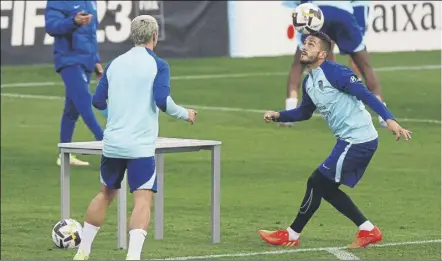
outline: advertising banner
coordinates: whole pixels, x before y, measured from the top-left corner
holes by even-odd
[[[371,52],[383,52],[429,50],[441,50],[441,2],[437,1],[371,1],[370,6],[368,29],[365,36],[366,48]],[[293,9],[283,6],[283,1],[229,1],[229,19],[230,53],[231,57],[243,57],[289,55],[295,52],[297,44],[296,35],[293,31],[291,15]]]
[[[154,16],[158,21],[160,30],[159,35],[159,43],[155,51],[160,56],[165,58],[186,57],[206,57],[227,56],[229,49],[227,13],[227,1],[121,1],[113,0],[111,1],[97,1],[98,18],[100,25],[97,35],[99,46],[100,55],[103,61],[107,61],[131,48],[130,29],[131,20],[138,14],[148,14]],[[44,13],[47,1],[1,1],[1,65],[10,65],[43,64],[52,63],[53,56],[52,51],[53,38],[45,33]]]

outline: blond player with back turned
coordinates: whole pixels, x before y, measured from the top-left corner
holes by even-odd
[[[100,191],[91,202],[87,210],[83,231],[83,237],[74,260],[87,260],[91,252],[91,245],[99,229],[103,224],[107,209],[117,194],[126,170],[130,189],[134,199],[134,206],[129,225],[129,245],[126,260],[140,260],[141,254],[150,220],[152,196],[157,191],[155,165],[155,147],[158,134],[158,125],[159,109],[172,117],[195,123],[197,111],[176,105],[170,95],[170,71],[168,63],[156,55],[153,50],[158,40],[158,22],[150,15],[140,15],[133,20],[131,26],[131,36],[135,46],[125,53],[116,58],[108,64],[94,94],[92,101],[93,106],[103,112],[108,117],[103,140],[104,146],[101,164],[100,179],[102,184]]]

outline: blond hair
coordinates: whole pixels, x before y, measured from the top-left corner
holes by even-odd
[[[135,45],[143,45],[148,43],[152,41],[154,33],[155,32],[156,32],[158,36],[158,31],[159,27],[158,24],[156,20],[153,16],[147,15],[141,15],[136,17],[132,20],[131,27],[131,37]]]

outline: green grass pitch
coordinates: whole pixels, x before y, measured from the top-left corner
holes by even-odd
[[[165,155],[165,236],[163,241],[153,241],[152,225],[141,257],[147,259],[156,259],[191,256],[210,256],[205,258],[222,259],[337,259],[332,253],[311,248],[345,246],[353,240],[357,231],[353,225],[325,202],[305,229],[299,248],[291,250],[268,246],[259,237],[255,230],[286,228],[295,216],[304,193],[306,179],[331,150],[335,139],[321,118],[315,117],[292,128],[278,128],[273,124],[264,124],[261,111],[282,109],[284,105],[286,77],[293,58],[287,56],[278,58],[175,60],[169,60],[172,74],[172,94],[177,103],[193,105],[199,110],[197,125],[191,126],[161,114],[160,136],[221,140],[222,148],[221,220],[222,242],[214,246],[210,242],[210,154],[205,152]],[[385,246],[346,251],[361,259],[441,259],[441,92],[440,51],[424,52],[372,54],[372,61],[378,72],[388,106],[404,125],[414,132],[412,142],[396,142],[393,136],[375,122],[380,134],[380,147],[360,184],[354,189],[345,189],[368,217],[383,230]],[[2,67],[1,130],[1,258],[6,259],[71,259],[76,251],[55,249],[51,240],[51,228],[59,220],[60,210],[59,168],[56,164],[59,124],[63,103],[64,87],[51,66],[32,66],[28,67]],[[99,187],[99,157],[83,156],[92,166],[72,168],[71,194],[72,206],[72,218],[82,222],[85,209]],[[116,202],[110,209],[105,223],[97,236],[93,246],[91,259],[123,259],[126,251],[116,249]],[[80,120],[74,136],[74,141],[85,141],[94,138]],[[39,86],[12,87],[8,84],[25,82],[58,82]],[[437,240],[420,244],[401,244],[405,242]],[[347,58],[339,57],[341,62],[347,63]],[[214,107],[235,108],[231,111]],[[97,113],[100,122],[104,124],[102,117]]]

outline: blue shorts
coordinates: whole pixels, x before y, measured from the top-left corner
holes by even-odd
[[[325,161],[319,166],[319,170],[323,175],[337,183],[345,185],[352,188],[359,182],[378,147],[378,139],[373,140],[365,143],[354,144],[338,139],[331,153]]]
[[[110,158],[103,155],[101,162],[101,169],[100,180],[102,184],[112,189],[120,189],[123,178],[126,171],[127,170],[129,188],[131,193],[132,193],[136,190],[144,189],[151,190],[156,193],[157,191],[157,183],[155,161],[154,157],[132,159]]]
[[[336,43],[339,48],[341,54],[350,54],[355,53],[361,51],[365,49],[365,45],[363,35],[354,15],[344,10],[331,6],[320,6],[324,16],[325,21],[321,31],[325,33]],[[302,44],[308,35],[303,34],[301,40]],[[303,44],[298,47],[302,49]]]
[[[354,16],[360,28],[362,34],[365,35],[365,33],[367,29],[369,12],[369,6],[358,6],[354,7]]]

